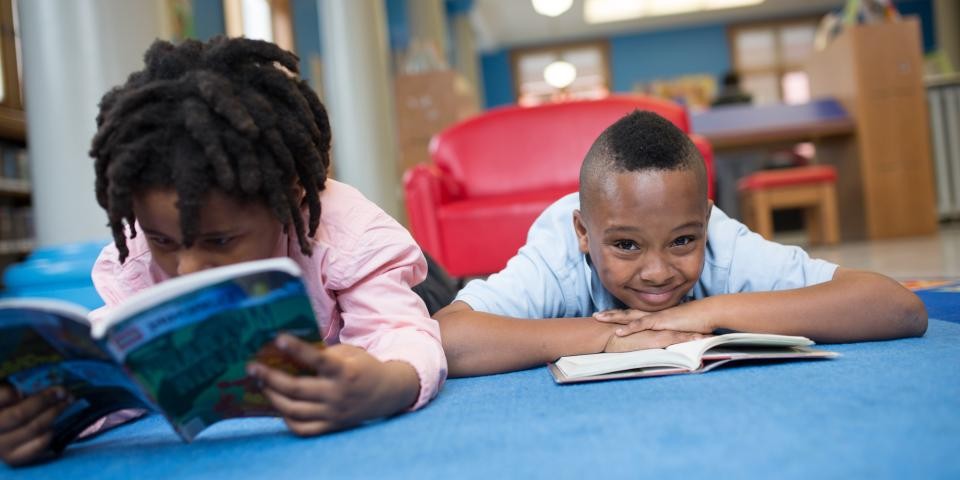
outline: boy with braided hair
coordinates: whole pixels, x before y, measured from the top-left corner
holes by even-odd
[[[146,66],[103,97],[90,155],[95,158],[97,201],[106,211],[114,243],[104,248],[91,275],[106,304],[93,319],[143,289],[170,278],[213,267],[264,258],[288,256],[300,266],[327,348],[321,351],[291,336],[279,335],[275,345],[317,372],[312,376],[295,377],[253,361],[247,371],[263,385],[263,392],[296,435],[314,435],[354,426],[365,421],[421,407],[435,396],[447,374],[437,323],[412,288],[426,278],[428,267],[423,255],[406,229],[353,188],[328,178],[331,131],[325,108],[305,82],[296,77],[298,57],[264,41],[219,38],[203,43],[189,40],[177,46],[157,40],[145,54]],[[62,390],[53,389],[25,399],[16,399],[10,386],[0,385],[0,457],[9,464],[25,464],[48,455],[52,422],[69,403]]]

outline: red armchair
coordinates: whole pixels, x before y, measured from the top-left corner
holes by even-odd
[[[584,156],[595,138],[609,125],[635,109],[654,111],[671,121],[686,132],[690,131],[689,117],[683,107],[664,100],[639,96],[619,96],[600,100],[563,103],[534,107],[506,107],[492,110],[454,125],[436,135],[429,146],[434,165],[419,164],[404,174],[404,193],[412,234],[419,244],[454,276],[482,275],[499,271],[524,243],[528,229],[539,214],[555,200],[578,189],[579,169]],[[709,197],[713,198],[713,155],[709,144],[701,137],[690,135],[705,159],[710,181]]]

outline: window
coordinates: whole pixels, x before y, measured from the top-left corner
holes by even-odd
[[[813,51],[814,39],[818,21],[814,18],[758,24],[742,25],[731,27],[729,34],[734,68],[740,77],[741,87],[752,95],[754,104],[784,103],[793,104],[809,101],[809,88],[807,76],[803,69],[803,64]]]
[[[517,102],[519,105],[528,106],[575,99],[594,99],[606,97],[610,91],[609,46],[606,42],[590,42],[549,47],[514,50],[511,56]]]

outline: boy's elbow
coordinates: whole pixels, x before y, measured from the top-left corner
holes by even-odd
[[[898,328],[898,337],[919,337],[925,334],[928,323],[928,313],[926,307],[920,298],[914,293],[895,280],[886,278],[892,288],[884,291],[889,291],[889,297],[893,302],[890,310],[896,315],[893,319]]]
[[[912,292],[908,292],[909,296],[906,302],[904,314],[905,324],[906,336],[913,336],[917,337],[925,335],[928,323],[928,313],[926,307],[917,295]]]
[[[464,317],[467,317],[472,310],[468,305],[462,302],[455,302],[434,313],[433,318],[439,322],[442,346],[448,363],[448,377],[452,378],[470,376],[469,348],[462,337],[464,336],[463,327]]]

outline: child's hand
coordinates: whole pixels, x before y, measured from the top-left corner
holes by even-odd
[[[52,425],[55,419],[69,403],[66,393],[62,388],[50,388],[35,395],[20,399],[13,388],[8,385],[0,384],[0,458],[10,466],[24,465],[38,460],[51,453],[48,448],[53,437]]]
[[[611,335],[607,341],[603,351],[606,352],[623,352],[646,349],[662,348],[679,343],[701,339],[708,335],[698,333],[684,332],[665,330],[646,330],[624,336]]]
[[[248,374],[261,382],[263,392],[274,407],[280,412],[291,431],[300,436],[315,435],[352,427],[366,420],[391,415],[413,405],[419,392],[419,377],[411,365],[400,361],[381,362],[361,348],[343,344],[319,349],[291,335],[280,335],[275,342],[277,347],[299,362],[315,371],[316,376],[294,376],[253,361],[248,367]]]
[[[647,330],[685,332],[710,334],[715,330],[707,319],[707,312],[703,311],[698,312],[696,307],[705,304],[705,302],[691,302],[660,311],[651,313],[633,309],[609,310],[595,313],[594,317],[597,321],[624,325],[615,331],[616,336],[626,336]]]

